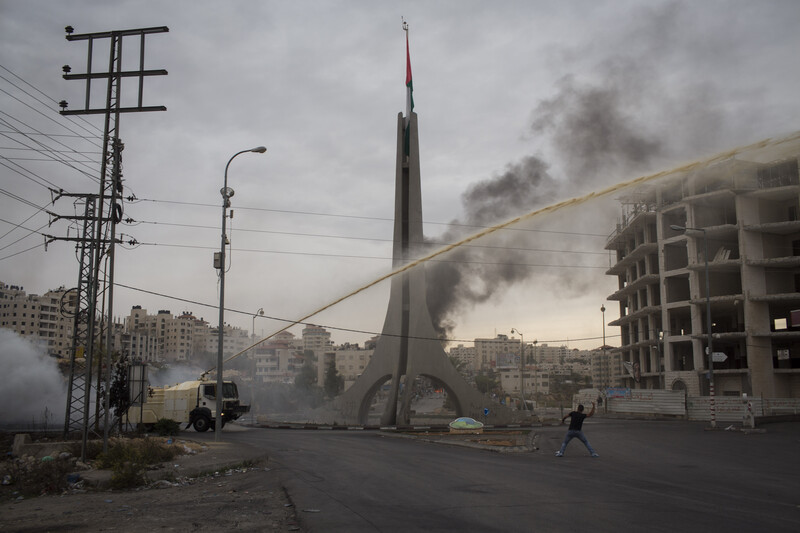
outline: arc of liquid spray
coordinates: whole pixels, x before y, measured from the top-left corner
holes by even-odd
[[[800,131],[787,137],[774,141],[770,138],[752,144],[715,155],[708,159],[697,161],[672,169],[640,177],[610,186],[603,189],[541,208],[488,228],[437,250],[389,273],[337,299],[289,324],[225,360],[225,363],[245,353],[251,349],[296,325],[304,322],[310,318],[382,282],[439,256],[447,253],[458,247],[469,243],[518,223],[568,207],[580,205],[590,200],[603,197],[623,189],[651,182],[669,175],[693,171],[732,158],[737,154],[748,150],[766,147],[771,144],[778,145],[800,139]],[[201,374],[201,379],[209,373],[215,370],[216,366]]]

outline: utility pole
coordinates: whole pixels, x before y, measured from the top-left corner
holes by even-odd
[[[86,73],[72,74],[70,65],[63,66],[65,80],[86,80],[84,109],[68,110],[68,102],[61,100],[61,115],[105,114],[99,194],[78,195],[86,198],[81,237],[74,239],[48,236],[48,243],[57,240],[75,240],[79,249],[79,272],[72,347],[70,358],[70,371],[64,430],[65,435],[72,431],[80,431],[82,435],[82,457],[84,461],[91,417],[90,410],[92,370],[97,338],[101,330],[98,326],[98,302],[107,302],[105,364],[98,364],[98,372],[106,371],[104,405],[95,409],[95,425],[99,424],[102,409],[104,417],[104,449],[107,445],[111,354],[113,350],[113,289],[114,247],[117,242],[116,225],[122,218],[122,191],[121,152],[124,147],[119,137],[119,117],[121,113],[167,110],[164,106],[143,106],[143,81],[145,76],[166,75],[167,70],[144,70],[145,35],[170,31],[165,27],[156,27],[82,34],[74,34],[72,26],[66,26],[67,41],[88,41],[88,53]],[[123,37],[139,37],[139,70],[122,70]],[[138,106],[121,107],[122,80],[126,78],[138,79]],[[97,73],[92,70],[94,43],[109,42],[108,69]],[[105,104],[100,107],[93,107],[91,98],[92,82],[105,80]],[[108,260],[104,275],[100,276],[103,260]]]

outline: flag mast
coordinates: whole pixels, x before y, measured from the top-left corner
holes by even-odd
[[[404,125],[405,131],[405,154],[409,155],[409,144],[408,140],[409,136],[409,129],[411,114],[414,108],[412,75],[410,57],[409,40],[408,35],[409,29],[407,21],[402,17],[402,27],[406,35],[406,49],[407,53],[406,76],[406,112]]]

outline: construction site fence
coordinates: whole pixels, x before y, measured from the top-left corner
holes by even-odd
[[[638,416],[666,416],[679,417],[697,421],[711,421],[711,398],[707,396],[687,396],[684,391],[648,389],[630,389],[618,388],[601,391],[597,389],[583,389],[573,397],[573,409],[582,404],[588,408],[595,401],[599,413]],[[767,398],[738,396],[734,397],[724,396],[715,396],[714,401],[715,420],[722,422],[741,422],[749,417],[754,418],[793,415],[800,415],[800,399],[790,398],[771,399]]]

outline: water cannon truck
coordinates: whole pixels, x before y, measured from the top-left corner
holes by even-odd
[[[151,426],[161,419],[170,419],[186,425],[186,430],[191,426],[200,433],[216,427],[216,382],[200,379],[163,387],[147,387],[143,402],[130,406],[122,422],[145,427]],[[250,405],[241,405],[236,384],[231,381],[223,381],[223,389],[222,428],[226,423],[237,419],[250,410]]]

